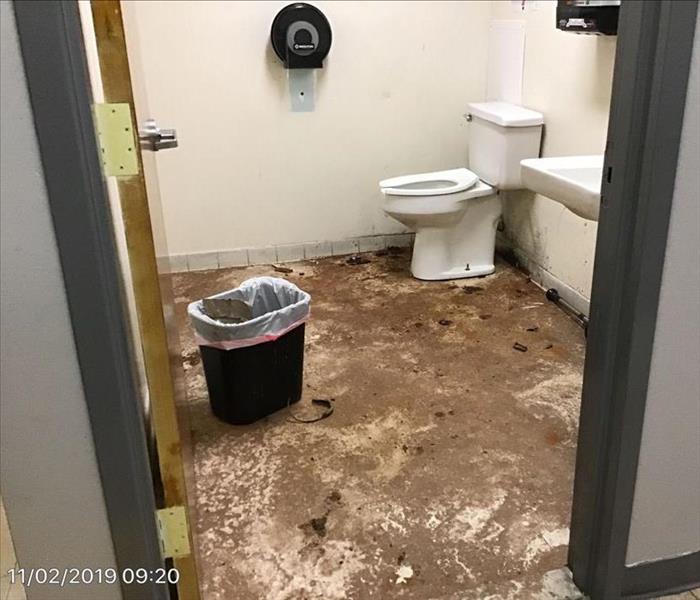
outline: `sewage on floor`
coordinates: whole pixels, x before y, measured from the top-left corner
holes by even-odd
[[[478,279],[425,283],[411,277],[409,249],[365,254],[358,260],[336,257],[286,264],[293,272],[280,274],[271,265],[173,274],[187,385],[195,476],[196,531],[204,598],[250,600],[402,598],[463,598],[574,597],[568,578],[559,571],[566,561],[584,341],[582,330],[517,269],[499,261],[495,275]],[[187,302],[238,286],[243,280],[260,275],[284,276],[312,295],[311,318],[307,324],[303,405],[315,398],[335,399],[333,416],[315,423],[296,423],[285,409],[250,426],[232,426],[218,421],[210,411],[204,377],[186,311]]]

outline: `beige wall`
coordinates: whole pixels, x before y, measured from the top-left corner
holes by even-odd
[[[291,112],[286,73],[268,45],[269,25],[283,2],[126,2],[124,8],[130,43],[139,45],[139,60],[146,77],[141,96],[147,96],[151,114],[163,125],[177,127],[182,146],[156,155],[169,254],[176,255],[339,239],[403,231],[402,227],[383,214],[376,184],[381,178],[398,174],[443,169],[467,164],[468,129],[463,117],[468,102],[485,98],[488,26],[492,19],[522,19],[526,26],[523,104],[545,113],[544,157],[604,152],[616,39],[563,33],[555,29],[555,2],[539,0],[525,4],[503,0],[494,2],[317,2],[333,26],[333,46],[324,69],[318,72],[315,112]],[[590,295],[596,226],[546,198],[527,192],[507,193],[504,201],[505,238],[538,279],[556,283],[563,295],[584,308]]]
[[[314,2],[325,12],[333,28],[333,46],[324,69],[318,72],[315,112],[291,113],[286,72],[269,47],[269,29],[276,12],[288,2],[126,2],[127,28],[136,25],[151,112],[161,125],[176,127],[182,144],[178,150],[159,153],[157,158],[169,253],[182,254],[352,237],[402,231],[402,227],[381,213],[377,182],[387,176],[463,166],[467,161],[467,126],[463,117],[467,102],[484,99],[488,26],[492,8],[488,2]]]
[[[542,156],[559,156],[603,153],[606,138],[616,38],[580,35],[562,32],[555,28],[555,1],[538,0],[526,4],[526,10],[520,10],[520,3],[505,1],[492,2],[492,18],[525,20],[526,34],[523,88],[523,105],[544,113],[545,127]],[[590,296],[597,223],[582,219],[555,202],[529,192],[508,193],[504,203],[505,237],[538,278],[544,278],[548,285],[553,282],[552,277],[567,286],[581,306]]]

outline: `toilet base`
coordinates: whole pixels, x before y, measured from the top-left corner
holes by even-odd
[[[414,223],[416,232],[411,265],[411,273],[418,279],[431,281],[478,277],[488,275],[495,271],[494,260],[496,229],[501,213],[501,201],[497,194],[469,200],[465,211],[453,223],[421,227],[420,223]]]
[[[467,278],[480,277],[492,274],[495,270],[495,265],[491,264],[492,265],[484,265],[474,268],[470,267],[468,271],[464,268],[460,267],[455,269],[438,273],[432,273],[428,274],[424,273],[416,273],[412,268],[411,271],[412,275],[417,279],[425,281],[440,281]]]

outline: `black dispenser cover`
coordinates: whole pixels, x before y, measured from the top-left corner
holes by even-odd
[[[556,25],[559,30],[582,34],[607,35],[616,35],[618,26],[620,0],[558,0],[556,14]]]
[[[324,14],[314,6],[304,3],[294,3],[283,8],[276,16],[272,24],[271,33],[271,43],[276,54],[283,62],[286,68],[322,68],[324,59],[330,50],[332,35],[330,25]]]

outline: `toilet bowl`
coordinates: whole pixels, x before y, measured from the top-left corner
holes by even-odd
[[[539,156],[543,117],[539,112],[505,102],[496,101],[469,104],[470,137],[469,142],[469,164],[471,169],[462,168],[390,178],[380,182],[379,186],[384,198],[383,208],[386,214],[415,231],[415,239],[411,267],[412,274],[417,278],[425,280],[442,280],[483,276],[494,272],[494,255],[496,230],[501,211],[500,191],[522,189],[520,160]]]
[[[501,212],[500,198],[493,187],[479,180],[477,176],[466,168],[459,168],[450,170],[391,178],[380,182],[380,188],[385,198],[383,208],[385,213],[416,232],[410,272],[417,278],[425,280],[443,280],[488,275],[494,271],[494,253],[496,228]]]

